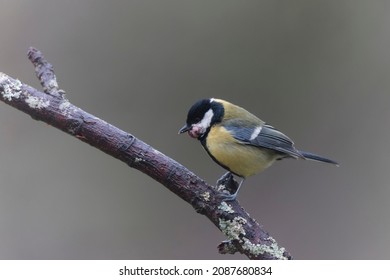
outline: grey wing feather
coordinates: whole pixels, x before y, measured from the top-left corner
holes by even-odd
[[[275,150],[280,152],[285,153],[293,157],[303,158],[299,151],[295,149],[293,141],[288,137],[282,133],[271,126],[267,125],[264,125],[261,130],[258,136],[251,141],[251,144]]]
[[[293,141],[288,137],[282,133],[271,126],[267,125],[262,125],[260,132],[256,137],[252,139],[253,133],[258,126],[249,127],[247,126],[243,127],[239,126],[227,126],[226,128],[232,133],[233,137],[245,144],[261,147],[273,150],[292,157],[297,158],[303,158],[303,155],[299,151],[295,149]]]

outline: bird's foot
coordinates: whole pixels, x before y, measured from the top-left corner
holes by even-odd
[[[227,172],[219,179],[218,180],[216,184],[217,186],[217,190],[221,192],[218,196],[219,197],[224,201],[232,201],[236,199],[239,189],[243,181],[243,179],[240,184],[235,180],[233,175],[231,172]]]

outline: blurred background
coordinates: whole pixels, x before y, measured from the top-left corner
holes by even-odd
[[[271,235],[297,259],[388,259],[390,255],[390,129],[390,3],[386,1],[231,1],[227,0],[203,1],[166,0],[162,1],[59,1],[8,1],[0,0],[0,71],[35,87],[41,88],[26,54],[29,45],[38,48],[54,66],[60,86],[73,104],[136,136],[184,165],[212,184],[225,172],[206,155],[199,143],[176,132],[184,123],[188,108],[200,98],[211,97],[223,98],[244,107],[291,137],[299,148],[326,156],[340,162],[340,167],[305,161],[283,160],[261,174],[247,179],[238,199],[244,208],[269,231]],[[225,237],[205,217],[198,214],[187,204],[152,179],[76,139],[0,102],[0,259],[243,259],[241,255],[218,255],[216,247]]]

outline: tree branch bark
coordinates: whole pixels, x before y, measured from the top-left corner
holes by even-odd
[[[5,74],[0,72],[0,99],[7,104],[20,110],[37,120],[42,121],[75,137],[122,161],[131,167],[140,171],[151,177],[193,206],[196,211],[205,216],[226,235],[229,241],[224,241],[217,247],[222,254],[239,252],[246,255],[250,259],[289,259],[293,257],[269,235],[260,224],[250,217],[248,213],[241,207],[238,201],[223,202],[217,194],[221,191],[236,187],[236,183],[231,175],[225,176],[219,180],[216,187],[210,186],[200,178],[183,166],[132,135],[86,112],[70,103],[64,96],[64,91],[59,89],[52,66],[44,58],[41,52],[31,47],[28,52],[28,56],[35,67],[36,74],[43,87],[44,93]]]

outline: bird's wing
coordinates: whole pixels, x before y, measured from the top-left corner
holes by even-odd
[[[288,137],[273,127],[269,125],[263,125],[257,126],[253,124],[249,125],[238,125],[233,123],[229,123],[225,127],[232,135],[236,139],[244,144],[270,149],[295,158],[303,158],[303,155],[299,151],[295,149],[293,141]]]

